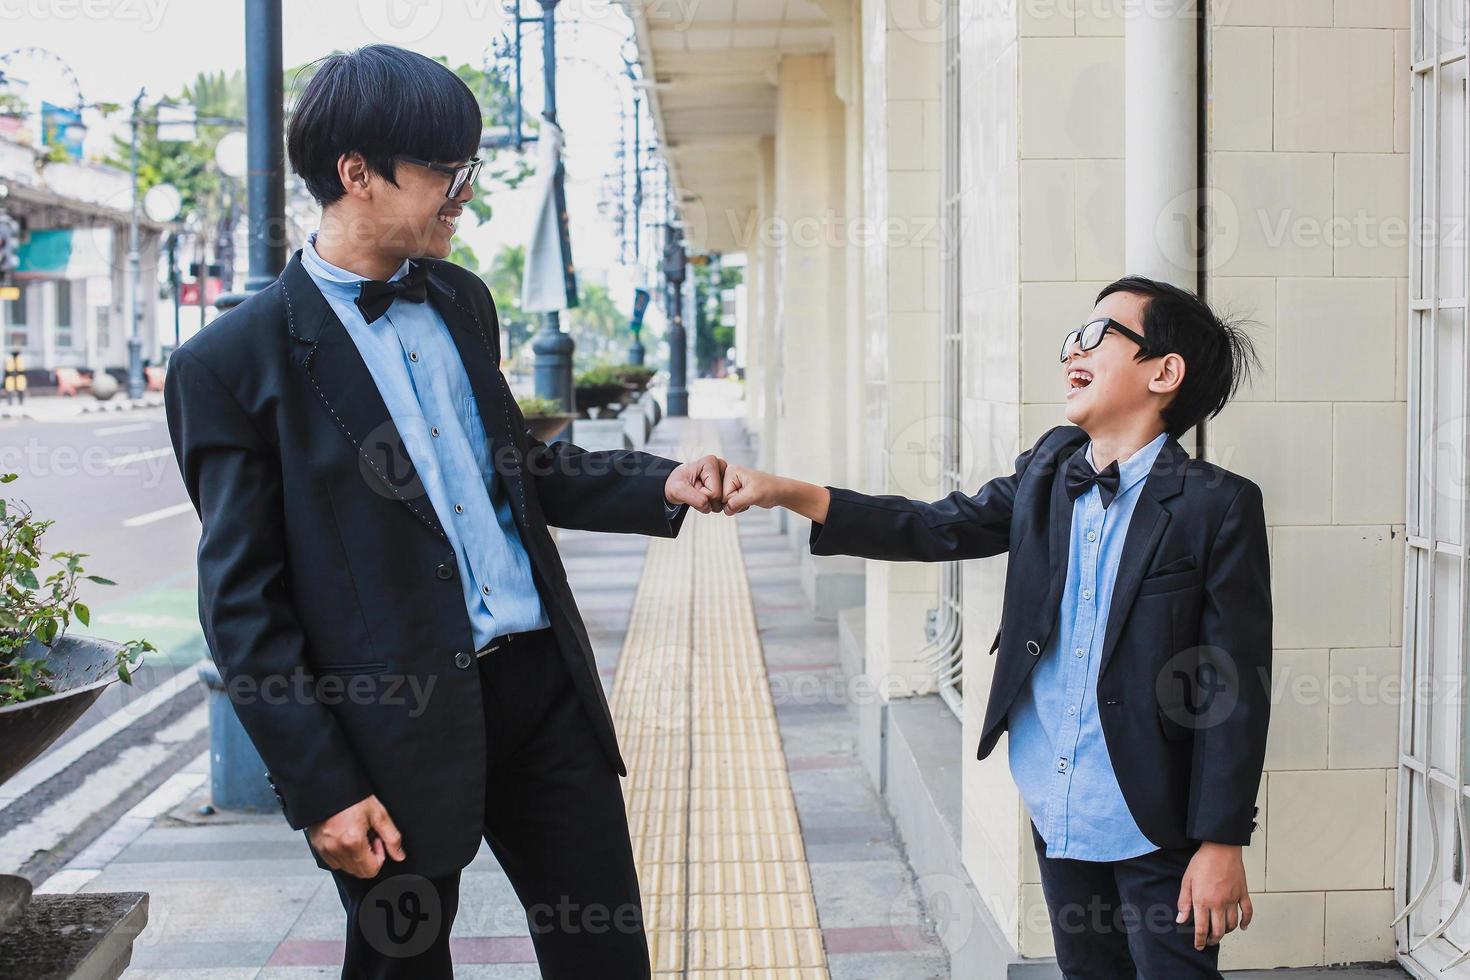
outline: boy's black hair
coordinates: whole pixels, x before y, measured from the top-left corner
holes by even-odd
[[[1103,288],[1095,301],[1121,291],[1146,297],[1142,327],[1148,345],[1135,355],[1135,361],[1177,352],[1186,363],[1186,374],[1172,401],[1161,411],[1166,429],[1175,439],[1205,419],[1219,414],[1254,368],[1261,368],[1251,340],[1243,328],[1245,320],[1221,317],[1194,293],[1174,285],[1140,276],[1127,276]]]
[[[381,43],[322,58],[292,111],[287,134],[287,152],[292,169],[302,178],[313,197],[325,208],[345,195],[336,168],[342,155],[360,152],[370,169],[396,186],[394,155],[404,155],[434,162],[455,163],[475,156],[481,139],[482,119],[480,106],[468,86],[450,69],[424,55]]]

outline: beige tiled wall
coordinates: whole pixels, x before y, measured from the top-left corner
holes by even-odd
[[[924,0],[862,0],[857,6],[862,72],[854,94],[861,106],[862,220],[850,229],[863,257],[860,269],[864,356],[861,368],[866,415],[863,490],[932,499],[938,491],[934,440],[938,433],[939,199],[939,105],[942,44],[932,25],[933,7]],[[933,565],[869,562],[866,569],[867,666],[888,693],[899,696],[933,689],[933,670],[919,659],[924,645],[927,611],[936,605],[937,569]]]
[[[1224,943],[1223,968],[1274,967],[1391,959],[1393,824],[1400,656],[1405,440],[1405,234],[1408,209],[1407,106],[1407,0],[1221,0],[1211,5],[1209,171],[1216,217],[1207,288],[1215,303],[1258,321],[1252,332],[1266,369],[1260,379],[1207,428],[1208,457],[1262,485],[1270,528],[1274,616],[1273,711],[1258,831],[1246,855],[1256,914],[1252,929]]]

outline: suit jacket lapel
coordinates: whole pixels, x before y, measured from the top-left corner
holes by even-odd
[[[1099,671],[1106,670],[1144,575],[1171,518],[1171,513],[1161,502],[1181,491],[1188,454],[1172,435],[1160,449],[1150,473],[1146,477],[1125,537],[1123,552],[1113,589]]]
[[[332,423],[356,449],[362,473],[377,492],[397,498],[422,522],[442,538],[447,538],[394,422],[355,343],[301,263],[299,250],[280,276],[288,311],[288,330],[298,342],[293,358],[322,402]]]

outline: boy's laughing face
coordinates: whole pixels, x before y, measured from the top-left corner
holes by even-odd
[[[1067,349],[1068,356],[1061,366],[1066,393],[1065,415],[1068,421],[1092,433],[1113,426],[1126,419],[1158,415],[1172,398],[1183,378],[1185,365],[1182,357],[1173,353],[1144,360],[1134,360],[1140,348],[1132,339],[1114,330],[1108,330],[1097,347],[1083,352],[1076,341]],[[1111,318],[1141,336],[1146,336],[1143,320],[1148,298],[1134,293],[1115,292],[1098,301],[1089,319]]]

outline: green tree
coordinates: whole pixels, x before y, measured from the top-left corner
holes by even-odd
[[[697,301],[695,311],[696,317],[695,354],[697,374],[704,376],[712,374],[723,361],[729,349],[734,343],[734,327],[723,323],[723,292],[738,285],[742,280],[742,270],[738,268],[725,268],[717,259],[702,265],[693,265]]]
[[[569,329],[576,343],[574,366],[579,372],[598,364],[623,363],[626,359],[626,350],[631,341],[627,316],[618,309],[607,287],[597,283],[581,283],[579,305],[563,314],[569,321]]]

